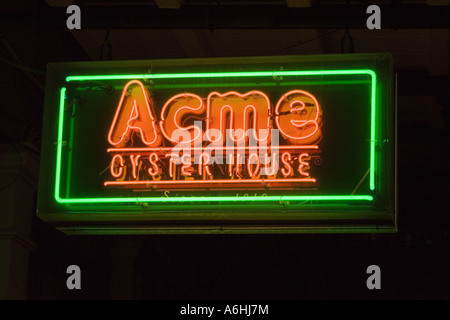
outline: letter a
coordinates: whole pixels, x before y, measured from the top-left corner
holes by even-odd
[[[374,29],[381,29],[381,11],[378,5],[371,5],[367,7],[366,13],[368,14],[372,14],[373,15],[369,16],[366,22],[367,28],[371,30]]]
[[[67,268],[66,273],[72,275],[67,278],[66,285],[69,290],[77,289],[81,289],[81,271],[78,265],[71,265]]]
[[[68,8],[67,6],[66,13],[72,15],[67,18],[66,25],[69,30],[77,29],[81,29],[81,11],[79,6],[75,5],[70,5]]]
[[[122,147],[127,145],[131,138],[133,133],[138,134],[142,142],[148,147],[154,147],[159,146],[162,140],[161,136],[157,130],[156,123],[156,118],[154,114],[153,105],[149,92],[140,81],[134,80],[128,82],[124,89],[108,136],[108,140],[110,144],[116,147]],[[127,91],[131,88],[130,92]]]
[[[371,265],[367,268],[366,273],[372,275],[368,277],[368,278],[366,282],[367,288],[371,290],[376,289],[381,289],[381,272],[379,266],[375,265]]]

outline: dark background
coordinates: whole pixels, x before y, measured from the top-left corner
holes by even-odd
[[[34,242],[27,265],[15,266],[28,269],[25,299],[320,299],[448,299],[449,248],[448,243],[448,205],[449,37],[449,5],[430,6],[431,1],[370,1],[381,6],[382,30],[366,30],[366,1],[305,1],[307,8],[288,8],[287,4],[296,1],[239,1],[240,7],[235,7],[237,1],[182,1],[178,9],[158,9],[158,1],[62,1],[59,8],[53,1],[17,1],[3,2],[0,9],[0,142],[5,145],[26,146],[26,150],[38,157],[41,143],[52,143],[41,139],[46,64],[51,62],[74,61],[179,58],[269,55],[392,52],[398,80],[398,233],[392,234],[216,235],[88,236],[68,236],[36,217],[34,209],[26,213],[32,216],[30,239]],[[80,5],[82,14],[81,30],[68,30],[65,25],[67,15],[65,9],[70,2]],[[82,290],[66,289],[66,267],[72,264],[80,266],[82,273]],[[381,290],[368,290],[366,268],[373,263],[381,268]]]

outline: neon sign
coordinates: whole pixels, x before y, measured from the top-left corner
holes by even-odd
[[[153,61],[151,73],[141,72],[149,69],[145,62],[113,62],[97,65],[94,73],[89,64],[56,65],[56,71],[48,73],[53,79],[46,103],[46,123],[43,138],[54,142],[53,147],[43,146],[43,171],[39,206],[41,215],[50,210],[73,217],[84,219],[78,212],[90,212],[93,219],[106,219],[103,214],[115,213],[111,219],[178,220],[177,214],[190,213],[182,216],[202,225],[206,218],[235,225],[245,217],[245,221],[303,221],[305,212],[309,218],[349,221],[370,221],[372,212],[385,212],[392,187],[393,127],[389,86],[389,59],[367,56],[338,56],[254,59],[262,64],[240,59],[202,61]],[[133,218],[126,216],[130,212],[144,214]]]
[[[72,198],[66,199],[60,196],[60,174],[58,170],[56,177],[55,199],[60,203],[86,203],[98,201],[108,203],[146,201],[154,202],[175,201],[238,201],[235,196],[201,196],[161,198],[154,192],[171,189],[182,190],[222,190],[243,188],[247,190],[270,190],[292,189],[319,190],[318,194],[286,194],[262,197],[255,193],[255,197],[247,197],[249,201],[315,200],[320,201],[373,201],[373,196],[369,193],[361,195],[351,191],[346,194],[323,194],[324,183],[315,176],[321,172],[310,173],[322,162],[321,151],[318,145],[322,137],[322,108],[316,97],[307,91],[294,88],[280,93],[272,102],[262,90],[246,90],[244,94],[234,90],[221,92],[213,91],[203,95],[186,92],[173,94],[155,104],[153,97],[140,79],[154,78],[181,79],[202,78],[283,76],[358,76],[363,78],[348,83],[368,83],[369,103],[368,114],[370,125],[369,137],[363,139],[369,143],[364,152],[369,154],[368,179],[370,190],[375,189],[375,145],[376,83],[376,74],[367,68],[351,70],[293,71],[270,72],[171,74],[148,75],[96,76],[66,77],[67,82],[107,80],[129,80],[119,88],[120,98],[108,131],[109,146],[105,148],[110,157],[108,168],[111,175],[102,181],[102,185],[108,189],[129,189],[135,191],[151,191],[151,196],[140,197]],[[60,115],[63,114],[65,91],[65,87],[61,90]],[[217,165],[216,171],[212,172],[212,165]],[[332,85],[338,82],[323,82]],[[60,146],[58,152],[63,153]]]
[[[117,186],[133,188],[167,189],[185,186],[200,188],[241,188],[244,184],[247,188],[258,189],[293,187],[300,183],[307,186],[316,186],[316,179],[310,176],[309,171],[311,157],[318,156],[320,150],[316,143],[322,137],[320,129],[322,114],[318,101],[311,93],[299,90],[292,90],[282,95],[274,108],[267,95],[261,91],[253,90],[243,94],[233,91],[224,93],[212,92],[204,99],[192,93],[179,93],[170,98],[161,109],[159,128],[156,124],[156,113],[151,96],[143,84],[137,80],[132,80],[125,85],[108,136],[108,141],[112,147],[107,150],[112,156],[110,166],[111,180],[103,182],[105,186]],[[204,119],[200,121],[194,121],[194,125],[183,125],[189,118]],[[279,145],[279,131],[286,140],[287,144]],[[164,139],[172,147],[163,147]],[[283,152],[281,159],[280,148]]]

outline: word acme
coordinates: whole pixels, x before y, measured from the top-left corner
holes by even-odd
[[[111,154],[110,171],[110,181],[103,182],[105,186],[138,189],[146,188],[154,190],[175,188],[218,189],[249,188],[253,189],[278,188],[294,188],[317,185],[316,179],[310,176],[311,160],[315,159],[314,163],[320,163],[320,150],[318,144],[321,139],[322,111],[316,98],[310,93],[300,90],[291,90],[280,97],[274,106],[265,93],[255,90],[243,94],[233,91],[223,93],[211,92],[205,99],[194,93],[180,93],[170,97],[160,109],[158,120],[154,100],[148,89],[139,81],[131,80],[124,88],[108,134],[108,141],[111,146],[107,151]]]

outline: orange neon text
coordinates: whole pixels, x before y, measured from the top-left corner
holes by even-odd
[[[319,141],[321,136],[322,113],[318,100],[310,93],[300,90],[292,90],[281,96],[273,106],[268,96],[263,92],[254,90],[243,94],[233,91],[223,93],[211,92],[205,99],[193,93],[182,93],[174,95],[165,102],[161,109],[158,121],[152,96],[142,83],[136,79],[126,84],[123,91],[108,135],[108,142],[115,147],[129,146],[131,134],[137,134],[146,147],[157,147],[161,145],[164,139],[174,145],[181,142],[190,143],[197,141],[204,141],[225,143],[228,138],[234,141],[254,139],[259,144],[270,143],[270,134],[272,129],[278,129],[283,137],[291,144],[298,145],[313,145]],[[250,129],[254,130],[251,137],[243,135]],[[227,129],[232,129],[233,135],[227,133]],[[192,119],[202,119],[199,121],[192,121]]]
[[[200,160],[195,161],[194,156],[186,154],[180,157],[173,157],[169,153],[164,155],[153,152],[148,155],[124,154],[117,154],[112,157],[110,166],[112,175],[116,181],[123,181],[124,184],[135,181],[165,181],[170,184],[179,180],[189,180],[194,184],[203,180],[212,178],[222,180],[245,179],[277,179],[289,181],[288,177],[296,180],[309,177],[309,160],[315,155],[307,153],[298,153],[292,154],[288,152],[281,154],[274,153],[271,155],[267,153],[262,157],[256,153],[247,154],[242,157],[236,156],[223,164],[211,163],[209,155],[204,153],[200,155]],[[316,182],[314,178],[304,180],[304,182]],[[104,185],[115,185],[108,182]]]
[[[161,101],[161,97],[156,98],[139,80],[132,80],[126,84],[121,94],[107,137],[110,147],[106,150],[111,156],[108,181],[103,182],[106,187],[145,188],[182,188],[188,183],[194,188],[214,188],[217,184],[222,188],[285,188],[317,185],[314,168],[314,159],[320,157],[321,152],[318,144],[322,138],[322,109],[317,98],[309,92],[295,89],[274,97],[257,90],[242,93],[237,91],[219,92],[213,91],[203,97],[195,93],[181,92]]]

